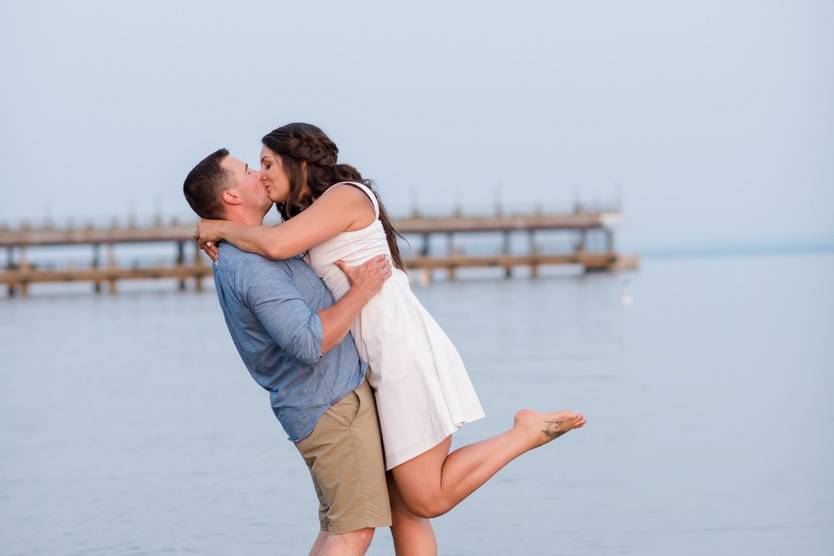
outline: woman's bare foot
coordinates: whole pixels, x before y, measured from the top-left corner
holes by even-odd
[[[530,449],[535,448],[545,444],[573,429],[583,426],[587,420],[581,414],[571,411],[564,411],[548,413],[539,412],[527,409],[522,409],[515,415],[514,428],[525,435],[530,442]]]

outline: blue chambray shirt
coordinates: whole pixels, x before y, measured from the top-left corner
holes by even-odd
[[[269,392],[272,409],[292,442],[298,442],[310,434],[321,416],[332,405],[358,386],[364,378],[367,367],[359,358],[352,336],[348,334],[344,340],[325,354],[321,353],[323,330],[317,311],[333,305],[334,300],[330,292],[301,257],[275,261],[242,251],[226,242],[218,244],[220,258],[214,269],[214,278],[218,297],[228,329],[243,361],[255,381]]]

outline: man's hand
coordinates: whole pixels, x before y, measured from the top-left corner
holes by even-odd
[[[387,255],[379,255],[358,266],[351,266],[340,260],[335,262],[336,266],[345,274],[352,289],[356,289],[362,292],[365,299],[370,299],[379,292],[385,282],[392,274],[392,267]]]
[[[349,266],[343,260],[335,263],[342,272],[346,275],[351,286],[350,290],[337,302],[329,307],[318,311],[322,324],[323,334],[321,352],[326,352],[336,346],[345,338],[352,323],[364,307],[381,289],[386,279],[390,277],[392,273],[391,264],[386,255],[379,255],[356,267]]]

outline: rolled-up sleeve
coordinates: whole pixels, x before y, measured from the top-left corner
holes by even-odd
[[[242,294],[248,305],[271,337],[281,348],[309,366],[322,358],[323,329],[320,317],[309,306],[294,283],[288,270],[280,265],[272,264],[265,268],[258,269],[244,284]]]

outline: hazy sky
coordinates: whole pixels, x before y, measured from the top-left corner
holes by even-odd
[[[340,146],[341,158],[374,179],[392,213],[404,212],[413,200],[428,207],[493,205],[497,197],[509,205],[568,204],[575,198],[611,198],[620,190],[626,214],[623,242],[634,247],[680,246],[834,240],[834,1],[655,1],[369,2],[43,2],[18,0],[0,6],[0,68],[4,77],[0,103],[1,222],[50,214],[57,219],[152,213],[190,215],[181,193],[182,179],[195,162],[221,145],[255,164],[262,134],[289,121],[307,121],[322,126]]]

